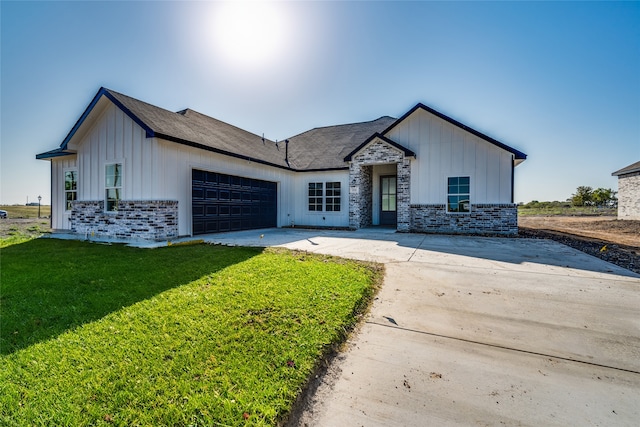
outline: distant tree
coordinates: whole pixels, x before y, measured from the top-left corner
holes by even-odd
[[[575,193],[571,196],[570,200],[573,206],[589,206],[593,204],[593,188],[588,186],[578,186]]]
[[[601,207],[614,206],[617,201],[617,197],[616,196],[617,192],[610,189],[598,188],[592,191],[592,201],[596,206]]]

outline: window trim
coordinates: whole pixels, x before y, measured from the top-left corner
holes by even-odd
[[[65,168],[63,171],[63,192],[64,196],[63,200],[65,201],[64,206],[64,212],[69,213],[72,209],[68,204],[69,200],[67,198],[67,193],[75,193],[75,197],[71,201],[77,200],[77,198],[79,187],[78,172],[78,168],[77,167],[73,168]],[[67,190],[66,186],[67,182],[67,173],[74,172],[75,174],[75,180],[76,188],[71,190]]]
[[[122,200],[122,193],[124,186],[124,160],[115,160],[113,161],[105,162],[104,165],[104,212],[108,214],[115,214],[118,212],[117,205],[120,200]],[[119,176],[120,186],[108,186],[107,177],[107,168],[114,165],[120,165]],[[119,190],[118,194],[119,198],[114,199],[116,200],[115,209],[109,210],[108,208],[109,204],[108,193],[109,190]]]
[[[307,210],[310,212],[324,212],[324,182],[310,181],[307,185]]]
[[[341,214],[343,211],[343,182],[338,180],[328,181],[312,180],[314,181],[308,181],[306,187],[306,196],[307,206],[306,210],[308,213],[327,214]],[[310,194],[312,190],[311,185],[320,186],[320,187],[313,188],[314,194]],[[313,197],[315,209],[311,209],[312,204],[311,201]],[[330,188],[329,184],[337,184],[337,188],[332,186]],[[335,194],[336,190],[339,194]],[[328,209],[330,206],[331,210]]]
[[[446,204],[446,214],[458,214],[467,215],[471,213],[471,184],[470,175],[458,175],[456,176],[447,176],[446,182],[447,188],[445,206]],[[450,197],[459,197],[461,196],[467,196],[468,207],[467,211],[453,210],[450,209]],[[465,178],[468,180],[467,184],[456,182],[455,184],[451,184],[450,181],[452,179],[459,179],[461,178]],[[463,187],[467,185],[467,192],[461,192],[459,187]],[[453,192],[450,192],[450,187],[455,186],[457,191]],[[459,198],[456,204],[457,204],[461,201]]]
[[[342,186],[340,181],[325,181],[325,212],[341,212],[342,208]],[[331,188],[329,188],[329,184],[332,184]],[[329,193],[331,190],[331,196]],[[328,208],[331,206],[331,209]],[[335,186],[337,183],[337,187]],[[331,202],[329,201],[331,198]]]

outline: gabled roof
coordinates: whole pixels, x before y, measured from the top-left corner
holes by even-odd
[[[106,105],[102,98],[107,99],[128,116],[144,130],[148,138],[156,137],[189,146],[259,163],[295,171],[311,171],[347,169],[345,162],[374,138],[381,138],[391,145],[399,149],[409,156],[416,156],[413,152],[384,136],[419,108],[423,109],[493,144],[514,154],[516,161],[527,159],[525,154],[462,124],[420,103],[397,120],[387,115],[372,121],[316,128],[289,138],[287,143],[278,144],[237,127],[189,109],[173,112],[147,103],[103,87],[97,93],[61,144],[60,148],[36,155],[36,159],[46,159],[75,154],[67,147],[98,105]]]
[[[386,135],[393,129],[418,109],[422,109],[478,137],[513,154],[516,161],[517,160],[523,161],[527,158],[526,154],[509,146],[474,129],[465,125],[458,121],[425,105],[421,103],[419,103],[397,120],[381,133]]]
[[[389,126],[395,119],[386,115],[375,120],[366,122],[315,128],[289,138],[289,158],[292,168],[299,170],[345,169],[347,165],[343,162],[343,158],[361,144],[361,142],[373,134]]]
[[[103,96],[107,98],[135,122],[143,128],[148,138],[155,137],[198,148],[277,167],[299,171],[344,169],[348,167],[342,162],[342,158],[368,136],[390,125],[396,119],[389,117],[381,117],[375,121],[317,128],[289,138],[288,148],[283,141],[278,144],[239,128],[190,109],[174,112],[152,105],[106,88],[101,88],[61,144],[60,148],[36,155],[39,160],[73,154],[66,148]]]
[[[415,153],[411,150],[399,144],[379,133],[375,133],[366,140],[347,155],[344,159],[345,162],[350,162],[355,154],[361,150],[372,141],[377,138],[382,140],[388,144],[403,152],[406,157],[416,157]]]
[[[639,161],[632,164],[612,173],[612,176],[620,176],[637,172],[640,172],[640,161]]]
[[[259,136],[189,109],[178,112],[172,112],[135,99],[106,88],[100,88],[89,105],[61,144],[59,149],[37,155],[36,158],[44,159],[67,154],[67,146],[89,116],[103,96],[108,99],[144,129],[147,137],[157,137],[178,143],[282,168],[288,168],[284,158],[284,153],[279,150],[274,142],[263,139]]]

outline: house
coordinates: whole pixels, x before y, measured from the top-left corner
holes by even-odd
[[[640,160],[626,167],[612,173],[612,176],[618,176],[618,219],[636,220],[640,220]]]
[[[51,162],[52,229],[99,237],[157,240],[208,233],[248,229],[297,226],[359,228],[377,225],[393,227],[402,232],[422,232],[504,234],[517,234],[517,212],[513,197],[514,167],[526,159],[525,154],[422,104],[418,104],[397,120],[386,116],[367,122],[316,128],[279,142],[271,141],[190,109],[171,112],[102,87],[58,148],[35,156]]]

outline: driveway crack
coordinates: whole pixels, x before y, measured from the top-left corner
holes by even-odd
[[[379,326],[387,328],[403,330],[403,331],[447,339],[495,348],[531,355],[552,358],[569,362],[578,363],[593,366],[625,372],[636,374],[640,375],[640,371],[585,361],[573,358],[560,356],[515,348],[507,346],[479,341],[436,333],[397,326],[390,324],[384,324],[373,321],[366,321],[367,324]]]
[[[425,240],[427,236],[425,235],[423,235],[423,237],[419,244],[418,244],[409,257],[406,262],[410,262],[413,257],[416,253],[418,249],[420,249],[421,246]]]

